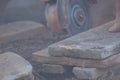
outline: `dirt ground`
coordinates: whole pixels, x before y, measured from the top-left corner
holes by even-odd
[[[0,43],[0,47],[1,53],[11,51],[9,52],[14,52],[23,57],[27,60],[34,66],[35,70],[33,71],[35,75],[38,75],[36,76],[40,78],[40,79],[38,79],[35,80],[43,80],[45,79],[41,79],[41,78],[42,78],[40,75],[40,67],[41,65],[32,61],[32,53],[45,48],[49,45],[56,42],[60,40],[62,40],[62,37],[61,39],[59,38],[60,39],[55,38],[51,39],[41,39],[40,34],[39,34],[32,36],[32,37],[19,40],[17,40],[1,44]]]

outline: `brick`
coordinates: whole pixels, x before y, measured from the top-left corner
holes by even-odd
[[[47,64],[43,64],[42,67],[42,72],[46,73],[55,74],[63,74],[66,70],[64,66],[60,65],[55,65]]]
[[[104,68],[119,64],[120,64],[120,54],[115,55],[108,58],[104,60],[97,60],[83,59],[74,58],[64,57],[54,57],[50,55],[49,55],[47,47],[46,49],[33,53],[32,56],[33,60],[40,63],[45,64],[56,64],[60,65],[73,66],[85,67],[94,68]]]
[[[112,33],[108,32],[108,30],[112,25],[113,27],[114,21],[111,21],[111,22],[104,24],[98,27],[87,31],[79,34],[72,37],[59,42],[49,46],[48,48],[48,52],[49,52],[51,56],[60,57],[65,57],[80,58],[95,59],[102,60],[107,58],[111,56],[119,53],[120,51],[120,35],[119,31],[118,33]]]
[[[0,79],[3,80],[34,80],[34,77],[32,73],[32,67],[30,63],[18,55],[14,53],[10,52],[5,52],[7,53],[0,54]]]

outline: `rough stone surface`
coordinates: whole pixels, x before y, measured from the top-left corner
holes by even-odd
[[[112,33],[108,32],[108,30],[112,25],[113,27],[114,21],[110,21],[112,22],[107,23],[96,28],[79,34],[70,38],[64,40],[54,44],[50,46],[49,45],[49,50],[48,50],[51,56],[64,57],[62,56],[68,57],[81,58],[98,59],[104,59],[120,52],[120,32],[116,33]]]
[[[110,67],[102,69],[97,69],[103,74],[101,76],[96,79],[99,80],[120,80],[120,64]]]
[[[74,75],[79,79],[86,79],[91,80],[96,79],[102,75],[103,74],[100,75],[99,71],[95,68],[86,68],[74,67],[73,70]]]
[[[32,67],[30,63],[21,57],[11,52],[5,52],[7,53],[0,54],[0,80],[34,80],[34,78],[32,74]]]
[[[47,64],[43,64],[42,67],[42,72],[46,73],[55,74],[62,74],[66,71],[65,67],[64,67],[61,65],[55,65]]]
[[[87,80],[90,79],[88,80],[120,80],[120,64],[116,65],[114,65],[110,67],[105,68],[101,69],[103,68],[85,68],[75,67],[73,70],[73,71],[75,75],[78,79],[79,80],[81,80],[83,78],[87,78]],[[93,76],[93,78],[94,79],[91,79],[92,77],[89,76]]]
[[[60,65],[75,66],[85,67],[94,68],[104,68],[119,64],[120,64],[120,54],[115,55],[108,58],[104,60],[97,60],[83,59],[72,58],[64,57],[54,57],[50,55],[49,56],[48,49],[45,49],[34,53],[33,52],[33,56],[32,56],[34,61],[36,61],[43,64],[56,64]]]
[[[29,21],[19,21],[17,22],[10,23],[3,25],[1,25],[0,28],[0,43],[1,43],[14,40],[19,39],[20,39],[24,38],[29,37],[36,34],[41,33],[41,36],[41,37],[45,37],[47,35],[43,34],[42,33],[45,32],[45,26],[44,26],[41,24],[35,22]]]

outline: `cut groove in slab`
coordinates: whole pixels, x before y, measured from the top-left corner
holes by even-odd
[[[111,56],[115,54],[118,54],[120,51],[120,32],[114,33],[110,33],[108,30],[109,28],[113,26],[114,22],[115,21],[111,21],[111,22],[105,24],[98,27],[85,32],[79,34],[70,38],[64,40],[54,44],[50,46],[49,45],[48,52],[49,52],[51,56],[60,57],[67,57],[78,58],[93,59],[97,59],[101,60]]]
[[[89,60],[85,59],[76,59],[78,58],[74,59],[76,58],[62,57],[54,57],[49,55],[48,50],[49,49],[46,49],[33,53],[33,56],[32,57],[34,61],[44,64],[57,64],[55,65],[59,64],[57,65],[73,66],[85,67],[92,68],[105,68],[115,65],[120,64],[120,54],[115,55],[104,60],[93,60],[87,59]]]

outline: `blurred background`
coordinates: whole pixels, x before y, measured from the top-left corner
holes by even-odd
[[[0,19],[0,24],[8,23],[11,22],[16,21],[27,20],[31,21],[30,20],[38,22],[45,23],[46,21],[45,22],[44,12],[45,8],[44,10],[45,7],[44,4],[42,0],[13,0],[9,1],[5,10],[4,9],[4,14],[3,15]]]

